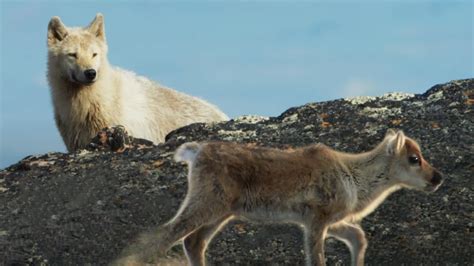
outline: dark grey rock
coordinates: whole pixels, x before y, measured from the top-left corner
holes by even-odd
[[[474,78],[437,85],[420,95],[389,94],[382,97],[345,99],[309,104],[289,109],[279,116],[270,118],[247,117],[213,125],[194,124],[169,133],[166,143],[155,146],[147,142],[119,134],[117,143],[126,145],[119,153],[107,151],[111,144],[105,148],[93,147],[94,151],[82,151],[70,154],[56,153],[28,157],[0,172],[0,264],[105,265],[140,233],[166,221],[174,215],[186,192],[186,167],[172,161],[172,155],[177,146],[187,141],[222,140],[243,142],[275,147],[301,146],[316,142],[322,142],[337,149],[352,152],[368,150],[381,140],[387,128],[402,128],[407,135],[419,141],[426,159],[446,175],[447,180],[434,195],[405,190],[396,193],[363,222],[369,242],[366,261],[369,265],[394,264],[410,264],[414,265],[451,264],[471,265],[474,261],[473,245],[474,187],[472,179],[474,168]],[[297,226],[277,224],[257,225],[241,221],[233,221],[215,238],[208,251],[209,262],[214,265],[303,265],[302,234]],[[349,251],[339,242],[328,239],[326,251],[329,264],[349,264]],[[175,247],[171,253],[180,254],[180,247]]]

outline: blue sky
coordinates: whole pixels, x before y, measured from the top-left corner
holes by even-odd
[[[109,61],[113,64],[148,77],[170,87],[205,99],[219,106],[231,117],[247,114],[274,116],[291,107],[307,103],[357,95],[379,95],[389,91],[420,93],[437,83],[474,76],[473,49],[473,1],[289,1],[271,2],[194,1],[180,2],[162,1],[106,2],[84,1],[1,1],[1,70],[0,168],[5,167],[28,155],[65,150],[54,123],[49,89],[45,78],[47,49],[46,34],[47,24],[52,16],[60,16],[67,26],[86,26],[98,12],[104,13],[109,52]]]

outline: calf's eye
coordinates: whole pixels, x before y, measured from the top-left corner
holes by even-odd
[[[419,157],[415,155],[412,155],[408,157],[409,163],[412,164],[420,164],[421,162],[421,161]]]
[[[68,53],[68,56],[75,58],[77,58],[77,53]]]
[[[97,53],[93,53],[92,58],[93,56],[93,58],[97,56]]]

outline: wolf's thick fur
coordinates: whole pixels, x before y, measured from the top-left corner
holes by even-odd
[[[151,261],[164,254],[169,247],[180,239],[184,239],[184,248],[190,265],[205,265],[205,250],[212,238],[227,221],[234,217],[245,217],[253,220],[293,222],[303,226],[305,230],[305,251],[308,265],[325,265],[324,240],[328,234],[347,244],[351,252],[353,265],[363,265],[365,251],[367,244],[364,233],[359,223],[361,219],[373,211],[388,195],[402,187],[412,188],[428,191],[435,191],[442,182],[441,174],[425,161],[416,142],[400,132],[390,130],[382,142],[371,151],[359,154],[350,154],[339,152],[321,144],[314,145],[292,150],[282,150],[249,146],[239,144],[214,142],[202,143],[186,143],[177,150],[175,157],[178,161],[186,161],[189,167],[187,195],[175,217],[130,248],[118,263],[127,263]]]
[[[156,142],[163,142],[166,134],[179,127],[196,122],[209,122],[227,120],[227,116],[216,107],[202,100],[162,86],[143,77],[138,76],[131,72],[111,66],[107,59],[107,47],[104,28],[103,16],[99,13],[92,23],[86,28],[66,28],[58,17],[52,17],[48,27],[48,78],[51,89],[56,123],[62,137],[69,151],[73,151],[86,146],[94,135],[105,126],[123,125],[132,136],[147,139]]]

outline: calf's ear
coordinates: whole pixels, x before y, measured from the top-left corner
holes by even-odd
[[[399,130],[396,134],[387,136],[388,139],[387,144],[387,153],[391,155],[392,155],[400,153],[403,148],[405,144],[405,140],[406,138],[403,132],[404,131]]]
[[[385,136],[386,137],[392,136],[396,135],[396,131],[395,130],[390,128],[390,129],[387,130]]]

